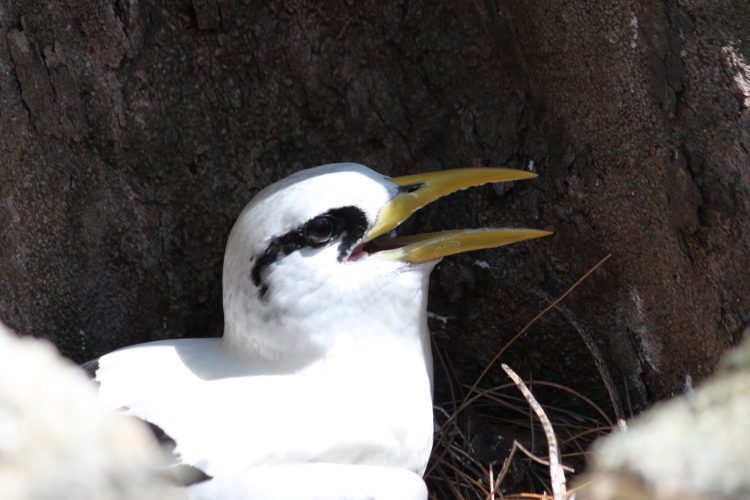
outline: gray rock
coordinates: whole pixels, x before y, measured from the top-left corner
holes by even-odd
[[[99,405],[94,388],[81,370],[60,356],[51,343],[28,337],[17,337],[0,322],[0,486],[0,500],[88,499],[95,500],[123,499],[181,499],[180,492],[163,482],[154,471],[162,458],[148,429],[132,419],[112,413]]]
[[[746,338],[742,345],[729,353],[713,377],[693,392],[689,387],[686,394],[657,405],[630,423],[628,432],[616,432],[595,444],[592,470],[585,481],[592,481],[579,495],[597,500],[633,498],[670,498],[750,499],[750,338]]]

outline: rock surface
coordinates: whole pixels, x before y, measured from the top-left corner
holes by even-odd
[[[163,482],[154,472],[161,456],[148,430],[134,420],[117,415],[103,408],[97,401],[94,388],[82,371],[60,356],[51,343],[30,338],[18,338],[0,322],[0,500],[136,500],[151,499],[178,500],[183,497],[180,492]]]
[[[594,500],[621,500],[632,497],[661,499],[694,498],[750,500],[750,363],[750,335],[744,343],[725,358],[715,376],[694,391],[667,402],[658,404],[630,423],[628,432],[618,432],[600,440],[595,446],[591,474],[580,482],[592,481],[579,497]]]

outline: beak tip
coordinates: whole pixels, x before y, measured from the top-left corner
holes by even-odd
[[[537,235],[534,237],[529,239],[534,239],[547,237],[552,235],[555,233],[551,231],[541,230],[537,230]]]

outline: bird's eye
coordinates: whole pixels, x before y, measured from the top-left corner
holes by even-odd
[[[335,222],[333,218],[328,216],[320,216],[309,221],[305,226],[305,237],[310,243],[317,244],[325,243],[331,239],[333,235],[335,226]]]

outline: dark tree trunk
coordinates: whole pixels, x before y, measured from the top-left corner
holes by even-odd
[[[419,213],[407,226],[420,231],[467,227],[505,226],[553,229],[554,237],[445,260],[432,275],[430,311],[447,320],[432,320],[437,344],[449,356],[460,380],[470,383],[499,348],[547,304],[544,294],[556,297],[609,252],[614,256],[566,300],[565,306],[594,338],[622,394],[625,379],[636,410],[710,375],[722,353],[736,342],[750,308],[750,9],[746,0],[721,2],[628,0],[570,2],[513,0],[353,2],[202,0],[0,0],[0,318],[19,331],[51,340],[78,363],[125,345],[159,339],[222,334],[221,269],[226,236],[241,209],[259,189],[300,169],[330,162],[357,161],[389,175],[480,165],[534,169],[540,178],[510,186],[487,186],[456,194]],[[593,360],[570,319],[554,310],[509,349],[504,359],[523,375],[562,383],[611,408]],[[499,369],[489,379],[506,381]]]

